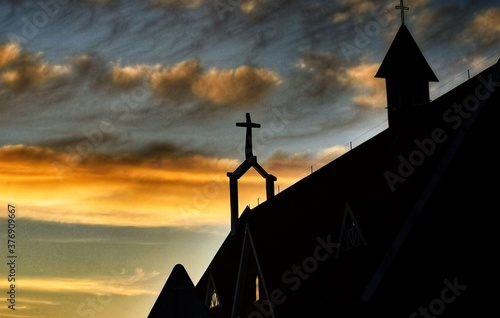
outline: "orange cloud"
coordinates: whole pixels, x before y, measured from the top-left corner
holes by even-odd
[[[18,59],[19,59],[21,53],[21,49],[18,44],[12,43],[7,43],[3,44],[0,44],[0,69],[14,61]]]
[[[26,291],[64,293],[81,293],[99,295],[122,295],[127,296],[150,295],[157,295],[156,291],[146,288],[142,283],[151,280],[160,274],[158,272],[146,273],[138,267],[133,275],[125,275],[121,273],[117,273],[113,276],[97,278],[66,278],[52,277],[46,278],[24,277],[19,279],[20,283]]]
[[[230,104],[242,104],[253,103],[259,100],[262,95],[279,83],[279,77],[274,73],[268,70],[261,68],[254,68],[247,66],[242,66],[234,70],[221,70],[213,69],[202,75],[194,85],[193,89],[196,94],[215,103]]]
[[[274,152],[267,162],[267,164],[272,171],[281,171],[285,170],[294,169],[303,170],[310,166],[314,160],[314,156],[310,153],[299,153],[291,154],[283,150],[278,150]]]
[[[129,88],[139,84],[142,81],[152,72],[160,66],[151,66],[143,64],[138,64],[140,65],[122,67],[118,65],[113,66],[110,71],[111,81],[116,85],[125,88]]]
[[[19,45],[12,43],[0,44],[0,83],[14,91],[18,92],[59,79],[75,81],[86,79],[108,84],[115,88],[129,89],[142,83],[150,85],[152,92],[159,96],[179,101],[191,97],[195,97],[219,104],[246,104],[255,103],[269,90],[281,82],[278,75],[268,69],[242,66],[232,70],[224,70],[214,69],[204,72],[201,62],[197,60],[189,60],[180,62],[172,66],[150,65],[142,64],[127,66],[116,64],[109,66],[96,55],[84,55],[68,57],[65,65],[53,65],[41,60],[42,54],[23,53]]]
[[[500,25],[499,21],[500,13],[500,8],[493,8],[478,13],[475,16],[470,28],[469,27],[470,31],[468,31],[466,37],[470,40],[475,39],[479,40],[481,44],[486,45],[490,45],[494,43],[498,43],[500,39]]]
[[[160,95],[177,100],[191,94],[192,88],[194,84],[198,79],[202,71],[201,63],[196,60],[190,60],[181,62],[171,67],[166,67],[154,73],[151,77],[151,84],[154,92]]]
[[[241,11],[247,14],[251,14],[255,12],[257,10],[263,5],[262,1],[258,0],[244,0],[240,5],[240,7]]]
[[[227,220],[226,210],[228,203],[227,178],[225,173],[237,167],[237,162],[233,160],[203,157],[196,155],[189,156],[146,158],[139,156],[124,155],[112,157],[97,154],[80,161],[75,159],[71,154],[57,152],[43,148],[18,145],[0,147],[0,189],[7,199],[19,206],[26,218],[55,222],[114,225],[119,226],[173,226],[188,227],[203,224],[224,224]]]
[[[349,5],[351,13],[358,14],[367,12],[372,11],[375,7],[375,2],[368,1],[364,0],[350,0],[346,1],[342,1],[347,5]]]
[[[261,68],[254,68],[247,66],[242,66],[233,70],[224,70],[212,69],[204,73],[200,62],[196,60],[190,60],[181,62],[171,67],[165,67],[154,71],[151,76],[151,85],[154,92],[159,95],[176,100],[179,100],[189,96],[197,96],[206,100],[219,104],[244,104],[253,103],[257,101],[269,90],[279,83],[279,76],[268,70]]]
[[[378,64],[362,64],[355,67],[347,69],[343,78],[342,81],[352,83],[358,92],[353,101],[359,106],[366,107],[381,108],[386,106],[385,81],[374,77],[380,65]]]
[[[238,160],[191,155],[150,156],[130,155],[94,155],[78,161],[72,155],[39,147],[17,145],[0,147],[0,191],[4,199],[17,207],[25,218],[53,222],[108,225],[113,226],[170,226],[190,228],[206,225],[228,225],[229,193],[227,173],[235,170],[241,164]],[[289,155],[280,151],[261,165],[279,179],[276,185],[290,185],[307,175],[311,164],[316,168],[332,160],[345,149],[331,149],[318,154],[301,154]],[[248,204],[254,205],[265,200],[265,180],[253,169],[240,180],[240,211]]]
[[[350,14],[346,12],[337,12],[339,13],[335,13],[332,18],[332,22],[335,24],[338,24],[344,22],[348,20],[350,16]]]
[[[32,87],[46,83],[50,80],[60,78],[69,73],[69,69],[67,67],[59,65],[52,65],[41,60],[41,54],[34,54],[22,52],[20,47],[16,44],[8,43],[0,46],[0,68],[4,68],[1,74],[1,81],[4,85],[17,92],[24,91]]]

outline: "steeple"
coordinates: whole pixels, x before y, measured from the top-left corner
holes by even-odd
[[[257,157],[253,154],[252,145],[252,128],[261,128],[260,124],[253,123],[249,113],[246,113],[246,122],[236,123],[237,127],[246,127],[245,150],[245,159],[239,167],[233,172],[228,172],[227,175],[230,180],[230,202],[231,224],[231,234],[234,238],[236,234],[239,216],[238,199],[238,181],[252,166],[266,181],[266,195],[268,200],[274,196],[274,182],[278,179],[274,176],[267,173],[257,161]]]
[[[402,5],[401,8],[395,7],[402,10],[402,23],[375,77],[386,78],[387,103],[389,127],[408,122],[416,111],[417,113],[419,109],[429,103],[429,82],[438,82],[438,80],[422,53],[407,27],[404,23],[404,10],[408,9]]]

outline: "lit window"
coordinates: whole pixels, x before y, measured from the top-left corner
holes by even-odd
[[[260,276],[256,275],[255,282],[255,300],[258,301],[260,300],[260,292],[259,281],[259,277]]]
[[[209,279],[209,283],[207,291],[206,299],[205,303],[209,306],[210,309],[213,308],[220,306],[220,301],[216,287],[212,276],[210,275]]]
[[[210,303],[210,308],[213,308],[219,306],[220,304],[218,296],[216,291],[215,288],[212,292]]]

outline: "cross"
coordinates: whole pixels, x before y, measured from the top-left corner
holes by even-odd
[[[245,155],[245,159],[249,159],[253,157],[252,146],[252,128],[260,128],[261,126],[260,124],[252,123],[251,121],[250,114],[246,112],[246,122],[240,123],[236,123],[236,126],[241,127],[246,127],[246,134]]]
[[[400,9],[401,11],[401,20],[403,25],[405,24],[404,17],[404,12],[405,10],[409,10],[409,7],[404,6],[403,0],[400,0],[400,5],[395,7],[396,9]]]

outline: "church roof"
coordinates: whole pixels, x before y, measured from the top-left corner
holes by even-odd
[[[438,80],[412,36],[406,25],[402,24],[395,37],[375,77],[382,78],[403,78],[408,76],[426,80],[432,82],[438,82]]]
[[[238,236],[232,238],[228,236],[197,285],[198,294],[206,294],[212,276],[222,304],[211,317],[252,317],[252,310],[266,317],[366,317],[371,316],[402,317],[427,304],[446,286],[466,284],[468,288],[457,302],[447,308],[443,317],[456,317],[460,313],[477,310],[476,303],[482,295],[478,268],[489,263],[485,260],[470,264],[462,261],[467,257],[480,260],[487,257],[473,247],[488,243],[480,238],[486,224],[480,219],[472,217],[476,211],[486,211],[495,201],[494,190],[486,186],[488,180],[500,177],[492,147],[487,147],[499,134],[494,129],[499,110],[500,93],[495,88],[500,78],[500,62],[431,103],[433,107],[426,108],[423,116],[401,131],[386,130],[253,209],[245,209],[239,220]],[[251,294],[251,275],[259,275],[262,299],[259,304]],[[464,104],[469,101],[467,107],[457,112],[455,105]],[[471,253],[465,257],[465,248]],[[272,311],[268,302],[274,302]]]

